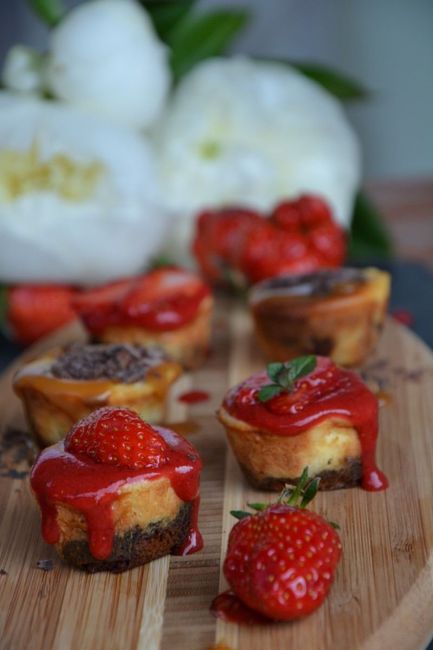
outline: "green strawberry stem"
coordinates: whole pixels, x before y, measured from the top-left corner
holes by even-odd
[[[285,485],[278,499],[278,503],[304,509],[315,498],[320,482],[320,478],[309,479],[308,472],[308,467],[305,467],[300,478],[295,486]],[[246,517],[253,516],[257,513],[265,510],[269,504],[253,502],[246,505],[255,512],[249,512],[241,510],[234,510],[230,512],[234,517],[240,520]],[[330,522],[333,527],[339,527],[334,522]]]

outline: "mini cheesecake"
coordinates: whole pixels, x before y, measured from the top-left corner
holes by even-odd
[[[203,545],[197,526],[201,461],[192,445],[175,432],[159,427],[151,427],[131,411],[106,407],[98,410],[75,425],[65,440],[42,451],[31,471],[31,487],[40,508],[42,519],[42,533],[46,542],[54,545],[58,553],[70,565],[90,572],[103,571],[120,572],[151,561],[168,554],[188,554],[199,550]]]
[[[290,392],[281,388],[281,393],[265,371],[254,375],[228,392],[218,412],[219,419],[225,428],[232,449],[248,481],[257,489],[279,491],[287,483],[292,484],[298,482],[304,468],[308,467],[310,477],[321,477],[320,488],[326,490],[349,487],[361,484],[365,489],[376,490],[386,488],[386,478],[375,465],[375,449],[378,430],[378,400],[353,372],[338,368],[326,357],[317,357],[314,371],[294,382]],[[275,368],[290,369],[291,363],[268,365],[268,372],[275,378]],[[263,387],[273,386],[270,399],[262,400]]]
[[[76,297],[73,302],[74,307],[94,340],[106,343],[128,343],[146,346],[157,345],[185,368],[190,369],[200,366],[208,355],[213,301],[209,287],[195,274],[187,270],[172,267],[154,270],[142,276],[85,292]]]
[[[56,348],[36,358],[19,370],[14,379],[14,390],[22,400],[29,426],[37,441],[42,447],[52,444],[63,438],[74,423],[94,410],[104,405],[129,407],[151,422],[161,422],[164,418],[166,399],[170,386],[182,372],[179,364],[170,360],[161,349],[123,344],[92,345],[75,344],[67,348]]]
[[[360,269],[343,268],[332,270],[325,270],[310,274],[282,276],[261,282],[252,288],[249,299],[255,325],[256,337],[267,358],[278,361],[284,361],[302,354],[317,354],[326,355],[340,365],[351,367],[362,364],[375,347],[381,331],[386,313],[390,290],[390,275],[386,272],[373,268]]]

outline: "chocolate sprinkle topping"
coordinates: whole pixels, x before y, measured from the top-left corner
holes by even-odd
[[[42,560],[37,560],[36,565],[37,568],[42,570],[45,571],[50,571],[54,569],[54,564],[53,560],[49,559],[40,559]]]
[[[75,380],[88,380],[105,379],[114,380],[126,383],[131,383],[142,380],[150,369],[164,361],[166,357],[162,350],[156,348],[125,344],[102,344],[98,345],[84,344],[74,344],[66,350],[52,365],[51,372],[56,378]]]
[[[343,268],[323,270],[312,273],[296,275],[288,275],[278,276],[264,281],[253,287],[252,294],[263,291],[269,293],[287,290],[287,293],[302,297],[303,296],[309,297],[313,296],[320,297],[324,297],[333,293],[350,293],[355,288],[366,281],[365,275],[362,269],[344,267]]]

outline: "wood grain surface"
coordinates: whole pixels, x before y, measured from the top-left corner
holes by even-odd
[[[175,423],[184,421],[188,436],[201,453],[204,464],[200,524],[205,544],[202,552],[186,557],[163,558],[149,565],[118,575],[88,575],[68,568],[41,539],[39,515],[30,494],[27,475],[32,453],[26,434],[22,410],[10,387],[15,367],[8,370],[0,382],[0,582],[0,650],[66,650],[205,650],[221,643],[234,650],[423,650],[433,633],[433,357],[429,350],[407,330],[389,321],[377,351],[363,370],[368,380],[392,396],[388,404],[381,408],[378,460],[390,479],[390,487],[385,493],[369,493],[356,489],[319,494],[313,508],[340,524],[344,555],[328,600],[317,612],[300,622],[248,628],[216,621],[209,613],[209,605],[215,595],[226,586],[221,571],[228,535],[234,522],[229,510],[243,507],[248,500],[272,500],[272,495],[255,492],[248,488],[231,453],[227,449],[223,431],[213,414],[227,388],[264,365],[252,336],[250,318],[241,305],[224,299],[219,301],[214,327],[213,353],[205,367],[180,379],[170,401],[168,420]],[[193,387],[209,391],[209,401],[187,407],[176,399],[180,392]],[[55,344],[84,337],[76,324],[54,335]],[[52,570],[37,567],[41,560],[52,560]]]

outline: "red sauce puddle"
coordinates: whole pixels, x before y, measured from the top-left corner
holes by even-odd
[[[362,486],[365,490],[374,491],[385,490],[388,486],[388,479],[376,465],[375,454],[378,431],[378,400],[354,372],[338,368],[326,357],[317,357],[317,366],[313,373],[298,381],[294,392],[284,395],[282,404],[281,395],[266,402],[260,402],[257,397],[258,389],[271,382],[265,372],[254,375],[230,391],[225,398],[224,407],[231,415],[262,430],[278,435],[299,435],[309,428],[331,417],[348,421],[357,431],[361,447],[363,472]]]
[[[409,310],[401,309],[396,309],[391,314],[394,319],[401,324],[409,327],[413,325],[415,320],[413,314]]]
[[[216,617],[227,622],[250,625],[263,624],[268,624],[274,622],[262,614],[251,609],[240,600],[233,591],[229,590],[218,595],[213,601],[210,608],[211,613]]]
[[[387,391],[383,390],[379,390],[376,394],[380,406],[386,406],[392,402],[392,395]]]
[[[202,402],[208,400],[210,396],[208,392],[200,390],[194,390],[182,393],[178,398],[178,401],[189,404],[193,404]]]
[[[167,461],[157,468],[135,470],[116,466],[97,463],[85,456],[76,456],[65,451],[63,441],[41,452],[31,472],[31,486],[39,503],[42,516],[42,532],[44,540],[51,545],[60,541],[60,530],[57,520],[57,503],[67,504],[82,514],[87,524],[89,549],[94,558],[102,560],[108,558],[112,551],[113,537],[115,533],[112,515],[112,504],[117,499],[121,486],[142,480],[154,480],[164,477],[168,478],[175,492],[181,500],[192,504],[191,527],[185,544],[177,551],[177,555],[186,555],[200,550],[203,545],[202,538],[197,526],[201,461],[193,446],[175,432],[161,427],[154,427],[164,439],[168,446]]]

